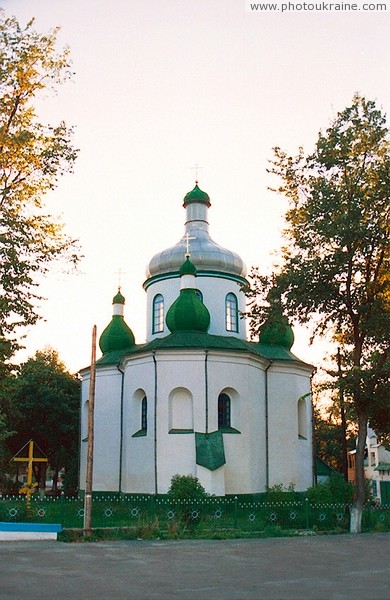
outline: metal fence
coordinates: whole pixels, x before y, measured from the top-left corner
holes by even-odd
[[[153,525],[164,531],[172,531],[183,528],[210,531],[224,530],[250,532],[270,532],[280,530],[313,531],[345,531],[349,530],[350,506],[343,504],[315,504],[306,499],[289,502],[270,502],[266,500],[253,501],[236,497],[211,497],[200,500],[174,500],[168,496],[99,495],[94,493],[92,507],[92,528],[140,528]],[[28,522],[59,523],[65,528],[83,528],[84,518],[84,498],[51,497],[47,496],[42,498],[37,495],[32,497],[29,503],[21,496],[0,496],[0,522]],[[367,506],[363,512],[362,529],[368,531],[390,531],[390,506]]]

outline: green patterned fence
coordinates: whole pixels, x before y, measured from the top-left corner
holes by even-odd
[[[131,527],[139,528],[158,523],[159,529],[168,531],[178,528],[194,529],[208,531],[224,530],[250,532],[261,532],[277,528],[280,530],[345,531],[349,530],[349,506],[342,504],[315,504],[306,499],[290,502],[269,502],[265,500],[253,501],[247,499],[233,498],[210,497],[200,500],[176,501],[167,496],[153,496],[143,495],[137,496],[101,495],[97,494],[93,496],[92,512],[92,528]],[[29,507],[22,496],[2,496],[0,500],[0,521],[60,523],[66,528],[83,528],[84,514],[84,502],[82,498],[72,498],[32,497]],[[385,507],[366,507],[363,517],[363,530],[390,531],[390,506]]]

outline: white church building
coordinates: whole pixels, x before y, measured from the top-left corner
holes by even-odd
[[[218,245],[209,235],[208,212],[211,198],[195,184],[195,188],[184,197],[185,231],[177,244],[155,255],[148,264],[145,281],[147,334],[146,343],[136,344],[133,334],[124,317],[125,300],[120,291],[113,297],[113,318],[101,335],[99,343],[102,354],[96,365],[93,491],[160,494],[167,493],[174,474],[195,475],[209,494],[218,495],[259,493],[276,484],[294,484],[296,490],[305,490],[313,484],[312,410],[310,396],[310,379],[314,367],[299,360],[290,350],[294,340],[292,329],[282,316],[279,323],[265,325],[258,342],[247,341],[245,320],[239,317],[245,309],[245,296],[241,288],[246,282],[246,267],[237,254]],[[80,474],[80,490],[85,488],[88,429],[88,408],[90,368],[81,370],[82,384]]]

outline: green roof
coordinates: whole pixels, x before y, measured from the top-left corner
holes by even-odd
[[[193,331],[206,332],[210,324],[210,314],[207,308],[199,298],[195,290],[190,288],[180,290],[180,295],[170,307],[166,316],[166,323],[169,329],[172,333],[178,331]]]
[[[260,332],[260,342],[264,344],[280,346],[290,349],[294,342],[294,334],[292,329],[288,322],[287,318],[280,314],[274,314],[263,326]]]
[[[377,471],[381,471],[390,470],[390,463],[380,462],[376,468],[374,469]]]
[[[184,349],[219,350],[250,354],[272,361],[292,362],[301,364],[311,368],[311,366],[297,358],[291,351],[284,347],[261,344],[257,342],[251,342],[231,336],[218,336],[202,332],[190,331],[177,331],[169,335],[157,338],[147,343],[138,345],[133,345],[129,344],[127,348],[120,349],[116,349],[106,354],[97,361],[97,365],[118,365],[123,357],[130,356],[147,352],[177,349]]]
[[[117,293],[114,297],[112,303],[113,304],[125,304],[125,298],[121,293],[119,288]]]
[[[201,190],[198,186],[196,181],[195,187],[189,192],[188,192],[184,198],[183,206],[186,207],[188,204],[196,202],[198,203],[200,202],[206,204],[208,207],[211,206],[210,199],[207,193]]]
[[[187,256],[185,261],[181,266],[179,270],[179,272],[180,276],[185,275],[196,275],[196,269],[195,265],[191,262],[189,256]]]
[[[114,351],[121,351],[135,344],[135,339],[133,333],[124,320],[123,316],[119,315],[114,315],[111,321],[102,333],[99,340],[99,346],[104,356]]]
[[[316,467],[317,475],[320,476],[329,476],[336,472],[336,470],[330,465],[318,456],[316,456]]]

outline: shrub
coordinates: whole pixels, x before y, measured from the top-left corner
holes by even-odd
[[[352,483],[344,481],[342,474],[338,473],[333,473],[327,481],[318,484],[312,487],[307,490],[307,496],[310,502],[322,504],[352,503],[354,494],[354,488]]]
[[[294,501],[299,494],[295,491],[295,487],[293,483],[290,483],[288,487],[284,487],[283,484],[276,484],[272,486],[267,488],[265,496],[266,501],[270,503],[285,502],[290,502]]]
[[[206,497],[207,493],[199,481],[198,478],[191,475],[183,475],[175,474],[171,480],[171,486],[167,493],[175,500],[180,500],[201,499]]]

